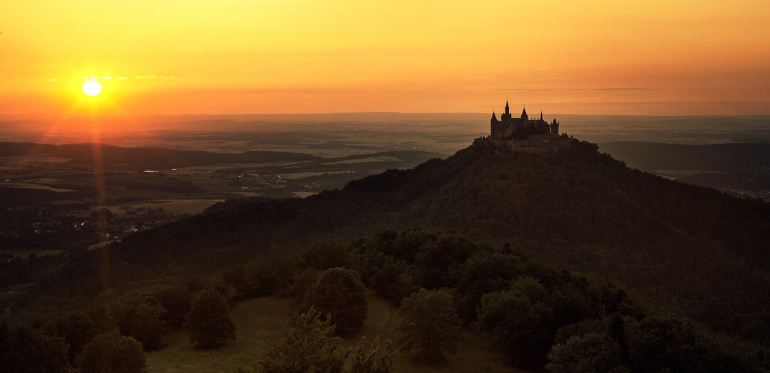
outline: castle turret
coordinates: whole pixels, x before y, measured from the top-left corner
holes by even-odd
[[[540,119],[541,123],[543,120],[543,113],[541,109]]]
[[[496,139],[500,136],[499,132],[500,130],[500,126],[495,114],[494,110],[493,109],[493,114],[490,121],[490,130],[491,138]]]
[[[508,101],[506,101],[505,112],[506,115],[509,115],[510,114],[509,109]]]
[[[521,118],[524,120],[528,120],[528,113],[527,115],[526,110],[524,107],[522,114],[521,113]]]

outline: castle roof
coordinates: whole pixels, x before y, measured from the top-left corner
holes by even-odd
[[[493,113],[491,120],[495,121],[497,120],[496,117],[494,110]]]
[[[527,116],[526,109],[527,108],[524,108],[522,114],[522,116]]]

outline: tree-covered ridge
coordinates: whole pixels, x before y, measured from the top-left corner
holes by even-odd
[[[476,230],[491,237],[495,242],[525,249],[538,257],[547,257],[579,269],[616,279],[630,288],[672,306],[717,329],[767,344],[770,319],[765,303],[769,291],[770,250],[770,211],[767,204],[733,198],[719,192],[671,181],[628,168],[624,164],[598,152],[595,145],[574,140],[569,148],[557,153],[516,153],[481,139],[445,160],[433,159],[407,171],[392,170],[349,183],[343,190],[327,192],[305,199],[274,200],[266,199],[234,200],[212,207],[206,214],[126,238],[121,244],[74,259],[56,278],[40,286],[41,291],[62,294],[96,294],[108,287],[128,288],[148,279],[175,273],[206,273],[238,262],[290,252],[327,238],[353,238],[387,229],[403,230],[414,226]],[[101,281],[105,260],[111,263],[108,279]]]
[[[404,204],[403,210],[423,224],[445,228],[478,229],[495,237],[521,245],[536,254],[555,258],[583,270],[605,274],[666,303],[679,306],[694,317],[720,329],[752,336],[759,336],[758,327],[766,331],[768,315],[765,307],[770,284],[767,280],[770,265],[770,208],[761,202],[734,199],[717,191],[674,182],[629,168],[605,154],[599,154],[594,144],[574,142],[571,150],[555,154],[531,154],[498,149],[483,140],[446,160],[423,164],[412,171],[392,171],[349,183],[346,189],[355,195],[381,200],[383,205]]]
[[[218,298],[224,318],[226,302],[237,307],[237,301],[263,296],[304,297],[299,308],[309,306],[312,313],[319,298],[316,293],[331,294],[360,275],[363,287],[400,305],[402,354],[411,352],[414,358],[435,364],[444,362],[441,355],[451,352],[460,327],[469,333],[483,333],[489,342],[486,347],[505,355],[512,366],[555,372],[594,371],[636,372],[681,371],[685,372],[762,371],[770,368],[768,349],[716,334],[687,318],[664,310],[634,296],[612,281],[571,271],[535,258],[517,246],[493,244],[478,233],[443,232],[416,228],[400,232],[390,230],[348,242],[332,241],[319,242],[298,255],[267,261],[255,261],[229,267],[208,278],[191,278],[181,286],[146,290],[120,302],[86,311],[39,320],[28,327],[0,328],[0,360],[26,366],[35,362],[32,356],[14,354],[18,348],[32,344],[26,351],[42,348],[53,338],[60,342],[56,350],[66,364],[66,356],[83,356],[98,336],[113,329],[140,342],[145,350],[157,345],[155,340],[147,340],[145,332],[177,327],[182,314],[188,327],[207,327],[205,318],[194,321],[197,298]],[[300,342],[311,336],[295,328],[262,357],[255,356],[256,371],[264,371],[267,363],[291,363],[293,356],[320,356],[307,364],[325,366],[330,360],[321,358],[344,352],[324,349],[334,343],[332,323],[343,320],[331,311],[331,317],[325,319],[324,338],[313,338],[307,343],[290,343],[292,333],[301,333]],[[388,353],[379,364],[374,358],[375,347],[368,353],[357,352],[353,359],[382,373],[392,371]],[[14,337],[23,333],[40,335],[36,341]],[[343,356],[337,356],[333,365],[341,370]],[[199,294],[190,302],[193,292]]]

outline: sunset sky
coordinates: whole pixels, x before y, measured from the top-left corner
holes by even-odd
[[[489,112],[502,109],[507,98],[516,109],[522,105],[551,113],[665,115],[717,114],[770,114],[770,0],[696,1],[510,1],[460,1],[222,0],[153,1],[143,0],[2,0],[0,10],[0,114],[75,112],[88,109],[109,113],[198,114],[369,112]],[[103,91],[94,97],[86,96],[80,86],[95,77]]]

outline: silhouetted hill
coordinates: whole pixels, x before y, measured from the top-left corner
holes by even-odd
[[[618,280],[637,292],[655,299],[717,329],[766,343],[770,322],[767,302],[770,286],[770,209],[767,204],[733,198],[718,191],[675,182],[626,167],[623,163],[598,152],[597,145],[573,140],[570,146],[557,153],[516,153],[483,140],[479,140],[445,160],[433,159],[409,170],[391,170],[348,183],[343,190],[326,192],[304,199],[271,200],[258,198],[228,201],[209,208],[205,214],[129,237],[119,244],[75,258],[56,278],[40,286],[40,290],[53,295],[97,294],[105,285],[122,288],[173,272],[193,275],[226,267],[232,263],[296,251],[319,239],[358,237],[388,229],[404,229],[414,226],[481,231],[501,243],[506,242],[537,255]]]

